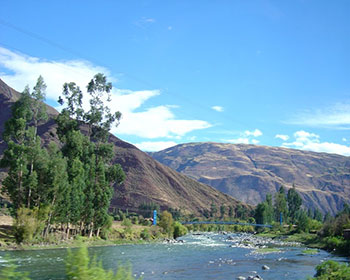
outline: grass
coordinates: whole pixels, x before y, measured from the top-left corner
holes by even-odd
[[[318,254],[319,250],[315,249],[305,249],[307,250],[303,250],[302,253],[304,254],[313,255]]]
[[[260,254],[272,253],[281,252],[281,250],[277,248],[260,248],[253,251],[256,253],[262,253]]]

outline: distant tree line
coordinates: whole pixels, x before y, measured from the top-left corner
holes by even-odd
[[[265,201],[259,203],[255,209],[254,217],[257,223],[262,224],[280,223],[297,225],[297,230],[307,232],[312,228],[320,228],[323,221],[323,216],[319,209],[312,210],[311,208],[305,210],[302,206],[302,199],[296,190],[295,185],[286,192],[283,186],[280,187],[279,191],[274,194],[274,200],[271,194],[267,194]]]
[[[16,219],[17,240],[30,239],[37,235],[47,236],[53,225],[62,227],[68,238],[70,233],[86,235],[90,237],[94,235],[99,236],[101,232],[111,224],[111,217],[107,214],[113,194],[112,185],[123,182],[125,175],[120,165],[111,163],[114,156],[113,145],[108,143],[109,131],[114,123],[118,124],[121,116],[120,112],[112,113],[102,100],[110,101],[110,93],[112,86],[103,74],[96,74],[86,87],[90,100],[89,110],[83,109],[83,93],[75,83],[64,83],[63,88],[63,96],[59,98],[59,102],[64,108],[56,118],[57,132],[59,143],[51,142],[44,146],[38,134],[38,127],[48,119],[46,108],[44,103],[46,87],[43,78],[39,77],[32,91],[27,86],[20,98],[12,107],[12,117],[6,122],[3,137],[8,146],[0,162],[0,167],[8,169],[8,175],[3,181],[3,191],[11,200],[13,207],[12,213]]]

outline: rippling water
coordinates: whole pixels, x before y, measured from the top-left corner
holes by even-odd
[[[264,279],[305,279],[315,273],[314,267],[323,261],[329,259],[344,261],[344,258],[335,257],[324,251],[321,251],[315,255],[306,255],[301,252],[306,248],[280,246],[280,252],[275,252],[264,254],[256,253],[254,249],[229,247],[234,243],[227,239],[228,235],[206,233],[199,235],[187,235],[183,239],[186,243],[166,244],[122,245],[90,248],[89,253],[94,254],[102,261],[105,268],[115,269],[118,263],[131,262],[135,276],[143,276],[144,279],[235,279],[239,276],[259,275]],[[64,279],[64,261],[67,253],[66,249],[1,252],[0,253],[0,269],[7,263],[5,255],[16,262],[20,270],[30,272],[31,279]],[[263,265],[269,266],[271,270],[262,270]],[[232,234],[235,239],[240,235]]]

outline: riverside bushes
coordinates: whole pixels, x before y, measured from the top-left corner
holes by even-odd
[[[316,271],[315,278],[311,278],[311,279],[320,280],[350,280],[350,266],[347,264],[343,264],[333,261],[329,260],[321,264],[316,267]]]
[[[81,247],[76,251],[74,252],[70,250],[68,252],[68,256],[66,262],[66,279],[69,280],[132,280],[136,279],[132,275],[132,270],[131,265],[119,265],[117,270],[115,273],[111,270],[104,269],[101,262],[97,261],[96,257],[89,257],[88,251],[86,247]],[[16,270],[16,266],[13,264],[5,268],[0,271],[0,280],[30,280],[28,273],[18,272]]]

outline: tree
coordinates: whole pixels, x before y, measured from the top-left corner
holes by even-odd
[[[112,87],[103,74],[98,74],[88,83],[87,90],[90,96],[90,107],[89,111],[85,111],[82,106],[82,93],[79,87],[74,83],[64,84],[63,91],[63,98],[59,97],[59,103],[63,105],[66,101],[66,106],[56,120],[58,125],[58,134],[64,145],[62,149],[63,154],[68,160],[68,171],[70,187],[70,201],[71,205],[70,222],[76,224],[80,221],[82,228],[82,223],[86,224],[84,229],[89,230],[89,237],[95,230],[97,237],[102,227],[108,222],[109,218],[108,211],[113,194],[112,184],[121,184],[125,178],[125,174],[119,164],[111,164],[114,154],[113,146],[108,143],[108,138],[109,132],[113,123],[119,124],[121,114],[118,112],[112,114],[109,108],[103,103],[110,101],[110,91]],[[83,135],[80,130],[81,127],[87,129],[87,135]]]
[[[225,205],[221,205],[220,208],[220,214],[221,220],[223,218],[226,212],[226,206]]]
[[[230,205],[229,208],[228,214],[231,219],[234,215],[234,210],[233,206]]]
[[[318,221],[321,222],[323,221],[323,216],[321,212],[317,207],[314,212],[313,220],[314,219]]]
[[[297,230],[300,232],[309,232],[310,228],[310,219],[306,211],[301,209],[297,213]]]
[[[282,213],[282,218],[286,221],[288,212],[286,196],[284,187],[282,185],[279,190],[275,195],[275,208],[274,206],[275,221],[280,221],[280,216]]]
[[[173,235],[173,218],[170,212],[169,212],[165,210],[165,211],[162,212],[160,219],[159,226],[163,228],[164,232],[170,237]]]
[[[293,187],[288,190],[287,199],[288,205],[289,217],[290,217],[292,222],[295,222],[297,217],[297,213],[299,210],[302,204],[302,200],[300,196],[297,192],[294,185],[293,186]]]
[[[213,201],[210,207],[210,216],[213,217],[215,216],[218,210],[217,211],[217,207],[215,203],[214,205]]]
[[[37,134],[37,129],[40,122],[46,120],[47,116],[44,104],[46,85],[40,75],[31,93],[27,85],[20,98],[12,108],[12,116],[5,124],[5,128],[3,136],[8,146],[0,163],[1,167],[9,168],[8,175],[3,182],[4,188],[4,192],[9,195],[13,203],[15,209],[22,207],[30,208],[35,206],[39,206],[41,199],[37,193],[39,184],[46,177],[45,173],[46,169],[44,161],[47,159],[45,151],[41,146],[41,141]]]
[[[266,205],[266,215],[267,223],[271,223],[274,219],[274,210],[272,200],[272,196],[271,194],[267,194],[266,197],[266,201],[265,199]]]

